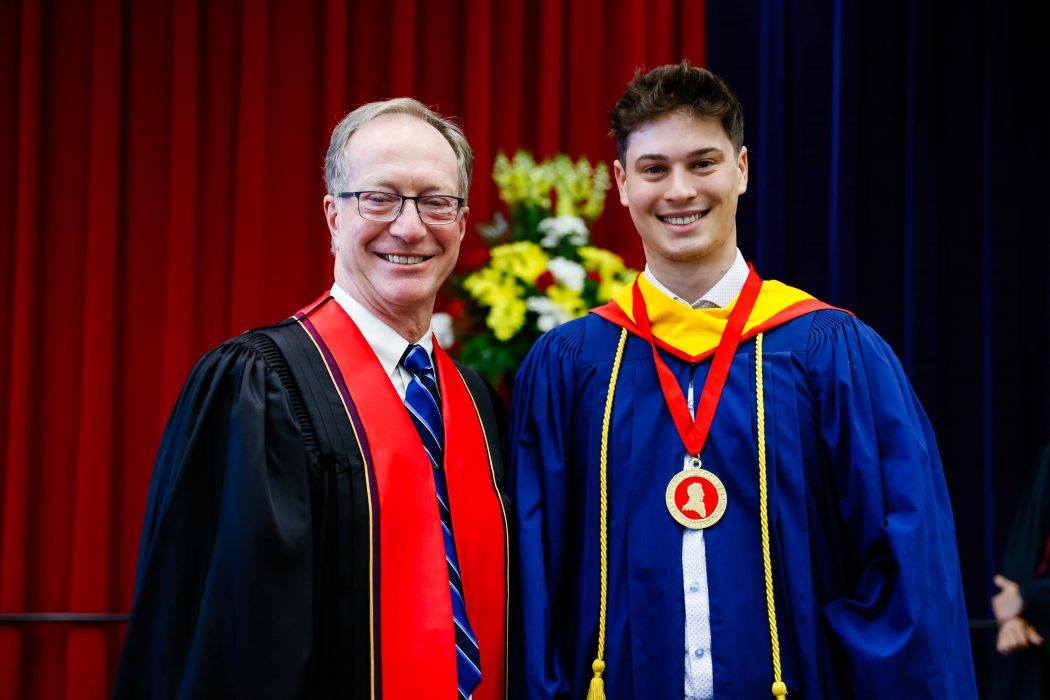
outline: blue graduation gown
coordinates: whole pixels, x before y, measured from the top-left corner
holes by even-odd
[[[952,515],[932,428],[892,351],[875,332],[845,312],[826,309],[791,320],[765,333],[763,356],[772,563],[783,676],[791,698],[972,698],[976,693]],[[593,314],[550,331],[535,345],[516,377],[512,423],[513,445],[509,487],[516,509],[519,576],[516,621],[521,629],[514,683],[519,698],[585,697],[596,650],[600,595],[599,466],[602,419],[620,327]],[[665,486],[682,467],[685,450],[663,399],[649,344],[629,333],[615,396],[608,450],[609,577],[605,683],[609,700],[683,697],[685,648],[681,529],[664,506]],[[715,698],[771,698],[772,661],[762,562],[756,435],[755,344],[752,338],[739,344],[702,458],[704,468],[715,473],[726,487],[728,507],[722,520],[705,531]],[[698,394],[711,364],[709,359],[694,365],[660,350],[684,390],[691,374]]]

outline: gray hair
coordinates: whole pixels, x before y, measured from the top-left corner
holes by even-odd
[[[325,161],[325,180],[328,194],[335,196],[349,177],[345,155],[346,147],[354,133],[370,121],[388,114],[403,114],[416,117],[435,128],[447,141],[454,151],[458,167],[460,196],[467,199],[472,174],[473,152],[461,129],[456,125],[412,98],[403,97],[364,104],[346,115],[334,129]]]

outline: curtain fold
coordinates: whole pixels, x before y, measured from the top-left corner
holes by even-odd
[[[3,508],[0,520],[0,571],[6,572],[0,580],[0,603],[3,610],[23,610],[30,604],[25,573],[32,547],[28,535],[31,529],[29,505],[31,437],[23,422],[31,410],[33,394],[31,374],[34,370],[34,353],[29,342],[33,329],[32,301],[36,298],[39,282],[36,266],[40,241],[36,233],[39,227],[40,128],[42,55],[42,20],[40,7],[30,6],[17,13],[12,8],[3,25],[20,27],[10,46],[16,47],[16,66],[7,85],[13,122],[7,133],[15,133],[15,143],[6,166],[16,173],[4,195],[13,194],[4,210],[14,213],[9,218],[14,230],[6,249],[10,254],[3,277],[10,281],[7,293],[10,320],[4,337],[6,354],[2,367],[5,379],[4,450],[2,497]],[[19,629],[0,627],[0,651],[4,673],[0,673],[0,696],[17,698],[25,657]]]
[[[0,614],[35,612],[119,613],[130,610],[140,531],[153,460],[165,419],[191,366],[208,348],[251,327],[276,322],[330,285],[333,265],[322,210],[324,156],[331,129],[347,111],[366,101],[407,94],[460,120],[475,150],[475,177],[461,270],[485,253],[472,225],[488,220],[500,206],[489,174],[497,150],[531,149],[538,158],[560,152],[611,162],[614,152],[605,115],[635,70],[682,58],[704,64],[705,21],[702,1],[554,0],[399,0],[380,6],[350,0],[188,1],[162,0],[25,0],[0,4],[0,129],[11,137],[0,144],[0,301],[8,314],[0,342]],[[108,698],[125,628],[121,624],[0,624],[0,697]],[[641,263],[641,250],[627,216],[612,196],[594,239]]]
[[[868,3],[857,0],[751,0],[708,3],[710,67],[725,76],[744,101],[751,170],[748,193],[740,200],[740,246],[768,277],[786,279],[831,303],[853,310],[893,345],[935,426],[953,506],[970,618],[991,618],[988,602],[1002,542],[1027,469],[1050,433],[1050,181],[1047,171],[1050,142],[1045,115],[1033,102],[1050,66],[1050,50],[1033,10],[1017,4],[975,0],[947,9],[920,2]],[[973,637],[979,684],[983,684],[994,635],[978,631]]]
[[[119,248],[120,167],[111,154],[119,152],[122,85],[123,20],[120,0],[101,0],[93,4],[89,25],[92,36],[112,31],[111,41],[91,43],[88,53],[91,69],[85,114],[87,136],[84,187],[86,193],[82,291],[69,297],[69,304],[79,307],[85,330],[79,352],[71,355],[77,364],[76,406],[73,457],[69,579],[68,604],[69,610],[108,611],[117,601],[112,591],[115,555],[111,541],[114,523],[115,445],[116,421],[114,397],[117,383],[116,334],[89,332],[93,329],[110,329],[116,327]],[[106,683],[112,654],[109,630],[89,627],[71,628],[65,652],[64,694],[71,698],[82,687],[101,687]]]

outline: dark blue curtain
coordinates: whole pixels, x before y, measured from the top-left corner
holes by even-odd
[[[744,103],[751,172],[739,215],[741,248],[764,276],[792,283],[831,303],[852,310],[884,336],[898,353],[937,431],[954,510],[970,618],[990,619],[991,581],[1019,491],[1040,447],[1050,436],[1050,119],[1042,106],[1050,72],[1050,48],[1041,19],[1019,2],[865,2],[861,0],[708,0],[708,66],[728,80]],[[979,681],[983,686],[995,631],[975,626],[972,638]]]

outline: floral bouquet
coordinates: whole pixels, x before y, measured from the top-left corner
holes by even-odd
[[[621,287],[634,279],[635,271],[626,268],[622,259],[609,251],[589,245],[589,225],[601,214],[610,182],[606,164],[591,165],[585,157],[575,162],[563,154],[537,163],[528,152],[518,151],[511,160],[500,152],[495,161],[493,176],[509,214],[509,221],[498,213],[494,221],[477,227],[490,248],[488,263],[479,269],[452,281],[458,297],[449,307],[460,360],[479,371],[494,385],[509,391],[510,380],[534,342],[544,332],[586,313],[589,309],[608,301]]]

